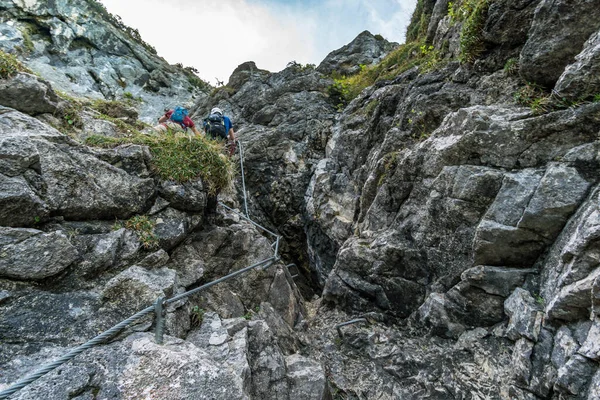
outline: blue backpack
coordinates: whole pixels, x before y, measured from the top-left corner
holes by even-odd
[[[174,122],[179,123],[182,127],[186,128],[183,122],[185,117],[188,116],[188,111],[187,109],[180,106],[176,106],[178,107],[175,107],[173,112],[170,117],[170,120]]]

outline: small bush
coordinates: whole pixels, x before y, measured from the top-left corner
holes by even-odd
[[[376,40],[381,41],[385,40],[383,36],[381,34],[378,34],[374,35],[374,37]]]
[[[303,72],[313,70],[316,68],[316,64],[303,64],[299,63],[294,60],[286,64],[286,68],[292,68],[297,72]]]
[[[139,238],[142,245],[145,249],[154,249],[158,248],[158,239],[154,233],[155,222],[150,220],[148,216],[144,215],[139,215],[131,218],[125,222],[125,228],[135,231]]]
[[[204,137],[192,137],[184,133],[174,132],[168,132],[155,135],[134,134],[133,136],[125,138],[114,138],[96,135],[91,136],[86,139],[86,144],[99,147],[112,147],[129,143],[148,146],[153,156],[152,165],[153,170],[161,179],[184,182],[202,178],[208,189],[213,194],[229,186],[232,181],[234,172],[234,164],[223,152],[223,147],[221,143]]]

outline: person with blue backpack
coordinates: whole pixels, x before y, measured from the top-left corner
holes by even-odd
[[[160,132],[164,132],[169,130],[186,132],[189,127],[196,136],[200,136],[200,132],[196,128],[194,123],[188,115],[188,109],[178,106],[173,109],[165,109],[165,114],[158,119],[159,125],[155,126],[155,129]]]
[[[229,155],[231,156],[235,151],[235,135],[232,123],[229,117],[225,116],[222,110],[217,107],[212,108],[208,117],[204,118],[203,123],[204,130],[207,136],[209,136],[214,139],[221,140],[228,140]]]

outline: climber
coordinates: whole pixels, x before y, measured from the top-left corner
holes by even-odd
[[[223,140],[227,140],[228,151],[230,156],[234,154],[236,147],[236,139],[232,123],[229,117],[225,116],[220,108],[214,106],[211,110],[209,115],[203,121],[203,125],[205,133],[214,139]]]
[[[160,132],[164,132],[168,130],[181,131],[186,132],[189,127],[196,136],[201,136],[200,132],[196,128],[194,123],[188,115],[187,109],[178,106],[173,109],[165,109],[165,114],[158,119],[159,124],[154,127],[154,129]]]

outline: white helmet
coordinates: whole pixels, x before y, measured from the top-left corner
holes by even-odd
[[[213,114],[218,114],[223,115],[223,113],[221,109],[217,107],[215,107],[211,109],[210,113]]]

